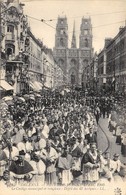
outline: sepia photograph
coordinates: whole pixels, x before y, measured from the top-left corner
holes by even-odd
[[[0,195],[15,195],[19,194],[28,195],[37,194],[62,195],[66,194],[79,195],[83,194],[88,195],[126,195],[126,0],[0,0],[0,185]]]

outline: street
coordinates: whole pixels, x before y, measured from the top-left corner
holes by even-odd
[[[126,163],[126,157],[123,157],[121,154],[121,146],[116,144],[115,142],[116,138],[116,136],[113,136],[112,132],[109,131],[108,126],[108,118],[102,119],[104,118],[100,118],[99,123],[99,124],[101,127],[100,129],[100,127],[98,128],[98,148],[103,152],[105,151],[108,146],[108,144],[109,144],[109,148],[108,150],[110,153],[112,159],[113,155],[113,154],[117,153],[120,154],[120,158],[121,162]],[[102,130],[103,130],[106,134],[108,138],[108,141],[104,133],[102,132]],[[107,142],[109,141],[109,143]],[[101,129],[102,128],[102,129],[101,131]]]
[[[114,2],[98,1],[66,1],[68,0],[60,1],[55,0],[51,1],[23,0],[0,0],[0,112],[0,178],[0,182],[9,187],[19,185],[29,186],[36,183],[42,186],[85,186],[90,187],[97,183],[103,187],[104,181],[111,184],[119,178],[121,182],[126,181],[126,91],[126,10],[122,9],[126,6],[123,0]]]

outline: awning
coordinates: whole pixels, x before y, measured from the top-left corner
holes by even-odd
[[[38,92],[39,91],[43,88],[39,86],[37,82],[36,84],[37,81],[33,82],[30,81],[29,85],[33,90]]]
[[[8,83],[4,80],[0,80],[0,88],[1,86],[4,90],[8,91],[9,90],[14,90],[14,88]]]
[[[0,91],[4,90],[2,89],[4,88],[0,87]]]
[[[33,82],[30,81],[29,86],[34,90],[36,90],[36,88],[33,83]]]
[[[36,81],[34,81],[34,84],[38,90],[38,91],[42,90],[42,84],[40,82]]]

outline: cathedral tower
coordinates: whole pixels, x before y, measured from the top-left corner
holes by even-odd
[[[63,71],[64,75],[65,75],[66,75],[67,67],[67,61],[66,54],[68,46],[68,27],[67,20],[66,16],[61,16],[63,17],[58,17],[57,25],[56,27],[55,42],[55,46],[53,50],[53,53],[56,63],[60,66]],[[64,76],[64,82],[67,83],[67,78]]]
[[[58,48],[67,48],[68,46],[68,29],[67,18],[65,17],[58,17],[58,20],[56,28],[55,41],[55,47]]]
[[[81,25],[80,30],[80,37],[79,44],[79,48],[83,49],[90,48],[91,50],[92,46],[92,30],[91,19],[89,18],[84,18],[83,16]]]
[[[75,29],[75,22],[74,20],[73,32],[72,39],[71,48],[76,48],[76,42]]]
[[[91,19],[90,17],[88,18],[83,17],[82,20],[80,28],[79,46],[80,65],[79,72],[79,83],[83,83],[83,86],[86,87],[87,87],[87,84],[89,80],[89,75],[90,69],[89,65],[91,61],[93,53],[92,42],[92,30]]]
[[[71,48],[68,48],[68,29],[67,18],[65,17],[58,17],[57,25],[56,27],[55,42],[55,46],[53,50],[53,54],[56,61],[58,65],[62,68],[64,75],[64,84],[69,84],[72,86],[82,86],[82,83],[86,83],[88,81],[88,77],[87,77],[89,70],[88,66],[91,61],[93,51],[92,46],[92,30],[91,19],[89,18],[84,18],[83,16],[80,29],[79,45],[78,49],[76,43],[75,26],[75,22],[74,21],[72,39],[71,44]]]

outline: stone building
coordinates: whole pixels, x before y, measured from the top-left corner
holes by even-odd
[[[89,79],[90,83],[89,86],[91,90],[96,91],[97,91],[98,83],[98,73],[97,75],[98,71],[98,57],[96,52],[94,55],[94,56],[91,61],[89,68],[90,69],[89,72],[89,76],[90,74]]]
[[[52,52],[50,53],[49,51],[45,54],[44,46],[42,42],[34,36],[28,24],[28,20],[26,16],[25,16],[23,12],[23,8],[24,4],[18,2],[13,0],[7,0],[6,2],[0,3],[1,7],[0,24],[1,29],[0,42],[0,63],[1,61],[0,68],[0,91],[8,91],[12,90],[14,94],[23,93],[28,92],[32,90],[37,91],[41,91],[44,84],[49,88],[53,88],[56,82],[58,83],[60,82],[55,81],[56,76],[55,75],[57,69],[58,71],[57,65],[54,60]],[[44,59],[44,54],[48,61],[48,67],[45,68]],[[59,72],[62,74],[62,71]]]
[[[5,80],[4,85],[2,86],[4,90],[8,90],[8,84],[10,84],[12,86],[14,93],[19,93],[22,87],[21,76],[21,71],[23,66],[24,68],[24,63],[22,59],[22,52],[24,49],[24,43],[25,35],[27,32],[27,19],[23,14],[23,4],[22,4],[17,1],[13,2],[14,1],[8,1],[4,3],[1,4],[4,5],[4,9],[1,13],[2,22],[1,23],[3,27],[5,33],[1,44],[2,45],[1,54],[5,58],[4,63],[4,74],[5,74],[3,79]],[[3,82],[2,80],[1,84]]]
[[[106,62],[107,64],[106,57],[106,49],[107,45],[111,42],[112,38],[107,38],[105,39],[104,48],[99,52],[98,57],[98,68],[97,72],[98,78],[98,85],[97,85],[99,90],[102,88],[106,88],[107,75],[106,72]]]
[[[67,18],[68,17],[64,16],[62,17],[58,17],[56,29],[55,40],[55,46],[53,50],[53,54],[56,61],[63,71],[64,77],[64,84],[71,86],[81,87],[83,82],[85,88],[88,79],[87,77],[89,69],[89,64],[93,55],[92,40],[92,31],[91,18],[82,18],[80,29],[79,44],[79,48],[77,48],[76,39],[75,22],[73,28],[73,32],[71,44],[71,48],[68,48],[68,43],[69,39],[68,34],[68,29]]]
[[[31,31],[29,27],[27,30],[27,36],[25,42],[25,49],[23,53],[24,53],[26,57],[25,59],[27,64],[26,68],[27,74],[26,73],[27,83],[29,85],[25,86],[25,89],[29,88],[30,91],[30,88],[34,90],[35,91],[41,91],[42,89],[42,84],[43,70],[43,66],[42,53],[43,43],[34,36]]]
[[[119,32],[117,34],[114,38],[106,38],[104,47],[98,55],[98,84],[99,88],[103,88],[107,90],[107,91],[116,92],[126,92],[126,26],[124,27],[119,28]]]
[[[106,69],[107,79],[107,83],[112,83],[114,84],[113,89],[114,87],[114,91],[126,92],[126,25],[125,27],[121,27],[119,28],[119,32],[112,40],[107,46],[106,49]]]

